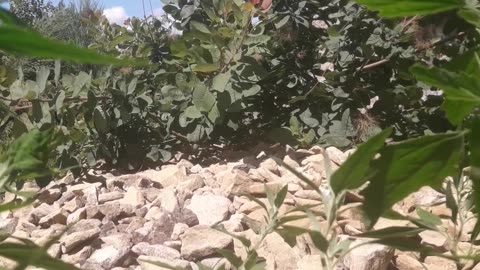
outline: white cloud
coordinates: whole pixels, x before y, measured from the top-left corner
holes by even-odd
[[[129,17],[124,7],[120,6],[116,6],[114,7],[105,9],[103,15],[108,19],[110,23],[115,23],[119,25],[124,25],[124,21],[129,18]]]

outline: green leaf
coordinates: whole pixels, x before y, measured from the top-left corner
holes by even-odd
[[[55,62],[54,73],[54,81],[58,84],[61,74],[61,62],[60,60],[56,60]]]
[[[417,214],[422,222],[423,224],[427,225],[432,228],[436,228],[438,226],[442,224],[442,222],[440,218],[429,212],[421,208],[417,208],[416,210]]]
[[[192,67],[192,70],[195,72],[209,73],[217,71],[220,67],[216,64],[202,63],[204,64],[197,64]]]
[[[337,194],[343,191],[359,188],[362,185],[368,180],[365,177],[370,162],[385,144],[385,140],[391,135],[392,129],[390,128],[375,136],[365,143],[359,146],[357,150],[349,157],[337,171],[335,171],[330,179],[330,184],[333,191]]]
[[[390,227],[378,230],[371,231],[359,234],[357,237],[372,238],[379,238],[381,239],[392,238],[411,237],[416,236],[421,232],[425,230],[425,229],[413,227],[401,227],[393,226],[395,227]]]
[[[276,195],[274,201],[274,203],[275,207],[279,208],[283,203],[286,197],[288,190],[288,185],[285,185]]]
[[[48,78],[50,74],[50,69],[47,67],[44,66],[40,67],[36,74],[36,82],[38,87],[37,90],[38,91],[37,94],[41,94],[45,90]]]
[[[309,234],[315,246],[316,247],[325,254],[326,254],[329,247],[329,243],[328,241],[322,233],[318,231],[310,231]]]
[[[431,255],[435,254],[434,250],[431,248],[423,246],[418,243],[418,241],[411,239],[402,237],[399,237],[395,238],[385,238],[376,240],[371,242],[373,244],[375,243],[391,247],[401,251],[409,251],[418,252],[427,255]]]
[[[458,13],[459,17],[460,16],[468,22],[477,27],[478,28],[480,28],[480,10],[472,8],[473,7],[463,7]]]
[[[297,140],[295,138],[290,130],[286,128],[274,128],[268,135],[270,138],[276,142],[283,144],[288,144],[294,146],[298,144]]]
[[[461,74],[452,72],[445,69],[437,68],[434,67],[430,69],[423,65],[416,64],[409,70],[418,80],[441,89],[445,92],[446,100],[443,107],[447,114],[448,119],[454,124],[460,124],[466,116],[468,116],[475,107],[480,105],[480,81],[476,75],[477,74]],[[477,58],[476,53],[473,57]]]
[[[288,15],[286,16],[285,16],[277,22],[275,24],[275,28],[278,29],[282,28],[290,19],[290,16]]]
[[[247,36],[243,43],[245,45],[258,45],[263,44],[267,42],[271,39],[271,37],[267,35],[256,35],[252,36]]]
[[[296,246],[297,242],[297,237],[306,233],[310,231],[303,228],[302,228],[291,226],[282,226],[284,227],[275,229],[275,232],[279,234],[284,240],[287,244],[289,244],[292,248]]]
[[[271,207],[274,207],[275,205],[275,200],[274,196],[272,192],[265,183],[264,185],[264,192],[266,195],[268,201]]]
[[[104,133],[108,131],[108,122],[105,113],[101,107],[99,106],[97,106],[94,111],[94,123],[95,127],[99,133]]]
[[[193,103],[199,111],[204,112],[208,112],[212,109],[216,102],[215,96],[203,85],[197,85],[193,92]]]
[[[227,73],[221,73],[217,75],[213,78],[212,87],[212,89],[222,92],[224,91],[226,86],[230,80],[231,76],[231,73],[229,72],[225,72]]]
[[[387,146],[380,153],[380,158],[372,162],[368,174],[370,183],[366,189],[361,193],[365,198],[363,208],[370,226],[373,226],[380,216],[388,210],[397,202],[424,186],[430,186],[435,187],[440,185],[445,178],[453,172],[458,163],[464,139],[465,133],[454,133],[430,136],[426,136],[416,139],[409,140]]]
[[[211,32],[205,24],[195,21],[190,21],[191,26],[197,30],[203,33],[210,34],[211,34]]]
[[[222,257],[226,259],[234,266],[238,268],[239,267],[242,265],[242,259],[235,255],[232,251],[224,249],[220,249],[222,250],[217,250],[217,254],[218,252]]]
[[[78,63],[99,64],[127,65],[136,64],[143,64],[141,61],[121,60],[114,57],[98,54],[93,51],[85,49],[81,49],[75,46],[61,43],[62,42],[53,41],[43,37],[39,34],[26,29],[5,25],[0,26],[0,48],[3,52],[18,55],[35,57],[49,59],[61,59],[69,61],[73,61]]]
[[[453,193],[452,184],[449,180],[447,183],[445,194],[446,198],[446,205],[452,212],[451,219],[455,224],[457,221],[458,210],[458,206],[455,199]]]
[[[387,17],[402,17],[411,16],[432,14],[454,9],[461,7],[463,3],[459,0],[355,0],[360,4],[364,5],[373,10],[380,11],[380,16]]]
[[[203,116],[201,112],[194,106],[190,106],[186,108],[185,112],[185,116],[192,119],[196,119],[201,117]]]
[[[138,80],[137,78],[133,78],[130,82],[128,86],[127,94],[132,94],[136,89]]]

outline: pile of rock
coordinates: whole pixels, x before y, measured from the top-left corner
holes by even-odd
[[[275,192],[288,185],[288,192],[285,202],[280,211],[284,213],[298,206],[319,204],[320,197],[286,169],[277,165],[275,161],[265,155],[256,157],[247,157],[238,162],[202,167],[183,160],[174,165],[167,165],[158,170],[150,170],[128,175],[116,176],[105,173],[96,178],[98,182],[88,182],[68,176],[41,190],[32,185],[26,185],[26,191],[39,191],[40,195],[36,204],[11,213],[4,213],[0,220],[0,228],[17,237],[29,239],[42,246],[54,237],[59,237],[57,242],[48,249],[50,255],[85,269],[141,269],[146,270],[165,269],[148,262],[160,262],[187,269],[197,269],[196,262],[214,268],[229,263],[216,253],[217,249],[229,249],[241,257],[245,255],[242,244],[228,235],[210,228],[212,224],[221,223],[230,233],[244,236],[254,241],[257,236],[251,228],[252,221],[264,223],[265,211],[255,203],[246,198],[235,194],[248,193],[267,203],[264,192],[264,184]],[[422,262],[430,269],[457,269],[455,264],[437,257],[422,258],[418,254],[402,253],[380,245],[368,245],[356,250],[345,258],[341,267],[352,270],[384,270],[391,267],[403,270],[422,269]],[[277,233],[268,236],[258,250],[258,255],[266,259],[268,269],[320,269],[320,256],[311,239],[305,235],[297,238],[297,246],[291,248]],[[283,161],[320,185],[325,185],[324,157],[321,153],[322,149],[315,147],[307,151],[287,149]],[[444,204],[444,195],[430,189],[425,189],[408,198],[397,207],[408,214],[417,205],[422,204],[435,213],[445,218],[447,226],[450,213]],[[353,209],[342,214],[339,230],[340,237],[347,237],[360,233],[363,229],[359,213]],[[427,232],[420,235],[418,240],[444,251],[449,243],[441,234]],[[330,157],[332,168],[337,168],[345,161],[351,151],[345,153],[333,147],[326,150]],[[376,228],[404,225],[394,221],[382,219]],[[291,225],[310,228],[310,219],[293,220]],[[0,266],[11,268],[13,263],[2,258]],[[462,241],[464,248],[476,248]],[[12,195],[7,194],[5,201],[14,199]],[[18,241],[13,237],[4,241]],[[468,230],[463,232],[467,241]],[[318,205],[316,210],[323,210]]]

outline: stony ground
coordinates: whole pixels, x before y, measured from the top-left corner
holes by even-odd
[[[318,205],[320,198],[289,172],[263,154],[254,157],[246,157],[237,162],[211,165],[207,167],[192,164],[186,160],[154,170],[148,170],[134,174],[117,176],[104,172],[92,172],[93,176],[86,179],[74,179],[68,176],[39,191],[40,196],[36,204],[12,213],[3,213],[0,219],[0,228],[18,237],[27,238],[41,245],[66,230],[59,240],[47,251],[53,256],[86,269],[141,269],[145,270],[164,269],[144,261],[164,262],[187,269],[197,269],[198,262],[213,268],[227,262],[216,254],[216,249],[230,249],[240,256],[244,253],[241,245],[237,240],[208,227],[220,221],[229,232],[254,239],[256,235],[249,226],[253,221],[264,222],[265,211],[247,198],[234,195],[240,192],[252,194],[265,202],[264,184],[274,191],[288,185],[288,195],[280,211],[284,212],[301,205]],[[384,270],[457,269],[455,263],[436,257],[426,257],[413,253],[404,253],[378,245],[369,245],[358,249],[345,258],[340,268],[354,270]],[[320,269],[319,252],[307,236],[297,237],[298,244],[292,249],[278,234],[270,234],[258,251],[259,255],[267,259],[267,269]],[[320,148],[295,151],[287,147],[283,154],[284,161],[320,185],[325,183],[324,159]],[[448,220],[450,212],[445,206],[445,196],[431,189],[423,189],[396,206],[407,215],[420,205],[426,209],[442,217],[447,230],[453,226]],[[341,214],[339,231],[340,237],[351,237],[363,231],[359,214],[354,209]],[[418,235],[418,241],[432,246],[445,253],[451,243],[439,233],[426,232]],[[352,151],[344,153],[335,148],[327,148],[334,169],[338,167]],[[381,219],[376,228],[405,225],[391,220]],[[310,227],[309,218],[292,222],[292,226]],[[463,241],[467,241],[473,226],[473,222],[465,226]],[[477,248],[466,242],[460,242],[459,247],[471,250]],[[13,267],[12,262],[2,259],[0,266]],[[25,191],[38,191],[34,185],[28,184]],[[5,201],[16,199],[10,194],[6,194]],[[475,265],[470,263],[466,269],[472,269]],[[17,241],[12,237],[4,241]]]

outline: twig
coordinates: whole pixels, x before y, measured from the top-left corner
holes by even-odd
[[[235,57],[235,56],[241,48],[246,37],[249,27],[251,23],[251,20],[250,20],[245,27],[242,33],[239,46],[235,48],[234,52],[232,54],[231,58],[226,62],[222,68],[219,73],[221,74],[224,73],[229,66],[232,62]]]
[[[464,32],[460,32],[457,34],[448,36],[442,39],[432,43],[428,46],[416,50],[417,53],[420,52],[430,49],[456,38],[460,38],[466,35],[466,33]],[[389,62],[390,62],[391,58],[386,58],[370,64],[357,68],[357,72],[366,70],[381,66]]]

